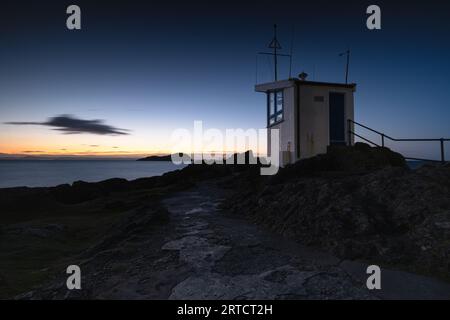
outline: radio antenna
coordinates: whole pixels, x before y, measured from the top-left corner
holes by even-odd
[[[289,79],[291,79],[292,71],[292,66],[293,48],[294,36],[295,28],[293,24],[292,26],[291,42],[290,47],[289,64]]]
[[[347,85],[348,81],[349,70],[350,54],[350,49],[348,49],[344,52],[339,54],[339,56],[343,56],[346,55],[346,65],[345,82]]]
[[[274,36],[272,40],[268,46],[268,48],[273,49],[273,52],[260,52],[257,54],[268,55],[272,55],[274,59],[274,76],[275,82],[278,81],[278,56],[283,56],[290,57],[290,55],[277,53],[279,52],[277,51],[283,48],[281,46],[277,39],[277,26],[278,25],[274,24]]]

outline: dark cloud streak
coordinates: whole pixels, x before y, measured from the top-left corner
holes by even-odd
[[[102,135],[128,135],[129,130],[117,128],[104,123],[104,120],[94,119],[96,120],[91,120],[79,119],[71,115],[61,115],[49,118],[46,122],[5,122],[5,124],[16,125],[39,125],[53,127],[55,128],[55,130],[61,131],[66,134],[79,134],[86,133]]]

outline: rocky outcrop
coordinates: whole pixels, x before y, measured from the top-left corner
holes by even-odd
[[[231,298],[299,297],[318,298],[337,298],[362,297],[360,292],[353,292],[354,283],[338,265],[338,260],[322,268],[309,261],[300,261],[305,252],[285,246],[280,237],[271,233],[258,234],[263,229],[245,223],[237,216],[220,217],[216,211],[216,202],[210,204],[207,197],[214,195],[227,212],[247,217],[257,223],[300,243],[327,249],[341,258],[366,260],[372,264],[385,263],[409,270],[448,277],[450,266],[450,166],[428,165],[410,171],[402,157],[386,148],[371,148],[363,143],[350,147],[330,148],[327,154],[301,161],[282,169],[274,176],[260,176],[260,165],[194,165],[159,176],[134,180],[112,179],[97,183],[78,182],[51,188],[24,188],[2,189],[0,195],[3,221],[13,220],[0,228],[0,238],[13,245],[18,240],[51,243],[62,240],[66,243],[79,237],[70,224],[85,219],[89,228],[102,221],[107,226],[83,245],[68,251],[73,262],[82,266],[87,286],[80,296],[65,289],[65,271],[54,261],[57,277],[50,287],[45,286],[20,298],[140,298],[157,299],[170,297],[211,298],[218,291]],[[172,202],[161,198],[210,179],[217,190],[206,184],[201,188],[173,197]],[[25,251],[31,260],[41,255],[43,251]],[[8,286],[0,274],[0,291]],[[246,292],[248,287],[259,288],[253,292]],[[66,215],[76,219],[58,220]],[[277,236],[271,240],[269,250],[266,241],[273,236]],[[299,286],[284,286],[285,282]],[[231,285],[235,291],[227,291]],[[261,296],[262,289],[267,295]]]
[[[294,238],[306,244],[323,247],[346,259],[366,259],[404,266],[423,272],[448,276],[450,269],[450,167],[440,165],[428,165],[416,170],[409,170],[401,156],[384,148],[371,148],[366,145],[358,144],[353,147],[336,148],[323,155],[298,162],[281,170],[279,174],[252,188],[248,185],[235,194],[232,200],[226,202],[228,209],[234,213],[248,215],[256,222],[262,224],[283,235]]]

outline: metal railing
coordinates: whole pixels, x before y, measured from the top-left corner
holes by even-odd
[[[361,139],[369,143],[379,147],[385,147],[385,140],[387,139],[396,142],[406,142],[404,141],[411,142],[440,142],[441,163],[445,163],[445,159],[444,142],[450,141],[450,139],[446,138],[426,139],[401,139],[393,138],[385,134],[373,129],[366,126],[350,119],[347,120],[348,134],[348,141],[351,145],[351,139],[352,135]],[[351,124],[354,124],[379,135],[380,135],[381,139],[381,145],[378,144],[354,132],[352,128]],[[425,159],[419,158],[405,157],[405,159],[413,160],[426,161],[440,161],[438,160]]]

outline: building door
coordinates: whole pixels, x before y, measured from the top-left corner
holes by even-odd
[[[329,131],[330,145],[335,144],[345,144],[345,94],[343,93],[330,92],[329,97]]]

